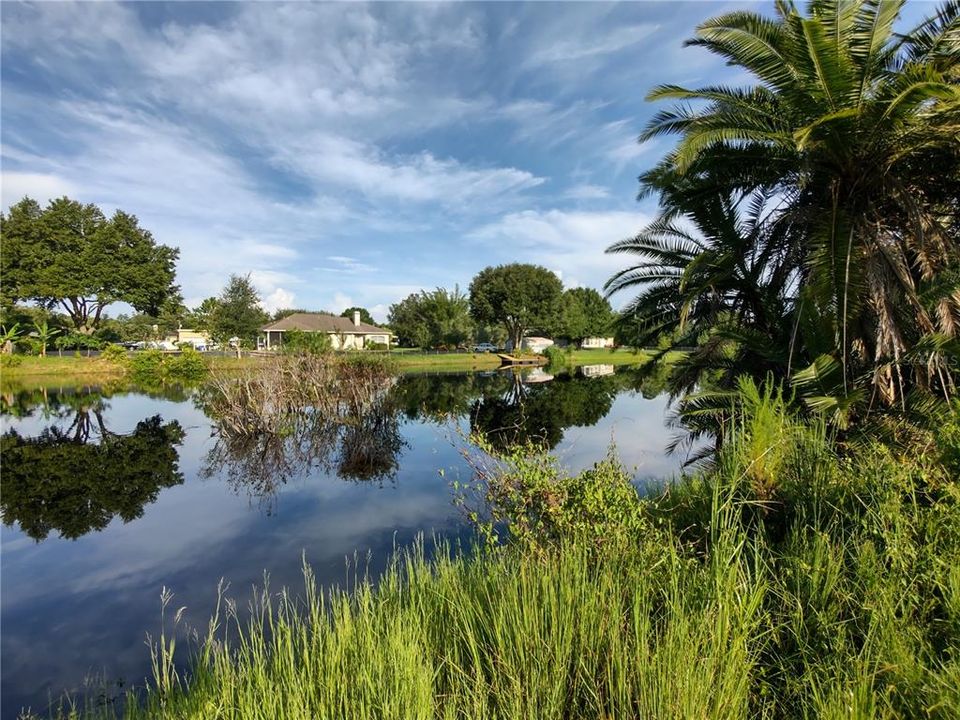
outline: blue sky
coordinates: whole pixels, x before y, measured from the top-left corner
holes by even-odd
[[[639,145],[635,138],[656,108],[642,99],[656,83],[746,82],[747,78],[700,49],[681,47],[699,21],[746,3],[690,2],[483,4],[276,4],[260,3],[4,4],[2,10],[2,200],[4,208],[27,194],[41,201],[62,195],[135,213],[158,241],[181,248],[178,279],[188,306],[218,292],[230,273],[251,273],[269,309],[291,306],[338,311],[352,304],[366,305],[382,321],[390,304],[423,287],[466,285],[486,265],[515,261],[536,262],[557,272],[567,286],[600,286],[624,259],[603,255],[604,247],[642,227],[656,209],[654,201],[636,202],[636,176],[665,153],[671,139]]]

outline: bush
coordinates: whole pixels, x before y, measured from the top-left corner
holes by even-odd
[[[108,344],[103,350],[101,354],[102,358],[110,362],[118,364],[126,364],[128,354],[126,349],[120,345],[112,344]]]
[[[498,450],[483,437],[473,437],[474,442],[482,454],[470,458],[476,474],[471,484],[458,486],[458,502],[465,507],[487,540],[495,544],[500,541],[496,528],[506,526],[511,539],[526,547],[551,545],[569,540],[596,545],[635,538],[643,529],[651,527],[644,520],[645,510],[636,489],[612,448],[607,457],[584,472],[571,476],[562,469],[556,459],[544,451],[529,444]],[[469,507],[477,500],[479,507]]]
[[[174,381],[192,381],[201,379],[207,373],[208,369],[202,354],[193,349],[185,349],[178,354],[166,353],[158,350],[152,349],[134,353],[129,359],[129,367],[134,380],[147,384]]]
[[[329,336],[323,332],[306,332],[298,330],[292,330],[284,333],[283,342],[281,348],[283,352],[290,354],[308,354],[315,355],[327,353],[333,349]]]
[[[372,342],[365,345],[366,349],[374,351],[385,351],[389,350],[389,344],[385,343],[378,343]]]
[[[22,362],[22,357],[10,354],[0,354],[0,367],[18,367]]]
[[[177,355],[170,355],[165,358],[164,364],[166,377],[181,380],[193,380],[202,378],[207,372],[208,368],[202,354],[192,347],[186,347]]]
[[[543,354],[548,360],[547,366],[550,370],[557,371],[565,369],[572,365],[572,347],[568,347],[566,350],[555,345],[545,347]]]

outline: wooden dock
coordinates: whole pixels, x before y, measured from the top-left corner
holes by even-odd
[[[521,366],[537,366],[547,364],[548,360],[546,357],[539,355],[518,357],[506,354],[497,354],[501,362],[501,368]]]

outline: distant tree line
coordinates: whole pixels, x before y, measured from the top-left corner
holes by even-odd
[[[289,308],[268,314],[249,275],[231,275],[221,292],[188,309],[175,282],[179,250],[158,243],[134,216],[119,209],[110,218],[96,206],[65,198],[54,199],[45,207],[26,197],[0,216],[0,235],[2,239],[0,306],[0,345],[6,353],[16,349],[36,354],[100,349],[109,343],[155,341],[175,333],[181,327],[207,332],[215,343],[254,347],[262,325],[305,310]],[[614,314],[608,302],[596,290],[581,288],[564,289],[558,276],[542,267],[525,263],[484,268],[473,280],[465,293],[458,286],[415,293],[390,307],[387,325],[402,345],[429,348],[456,348],[473,342],[520,343],[525,334],[536,333],[578,342],[587,337],[612,333]],[[340,316],[352,319],[357,312],[362,323],[377,325],[366,307],[347,307]],[[126,303],[134,312],[110,317],[105,310],[116,303]]]
[[[537,333],[578,343],[587,337],[612,334],[615,315],[608,301],[595,290],[587,288],[564,289],[559,278],[547,269],[532,264],[509,264],[484,269],[473,280],[467,294],[455,286],[453,290],[441,288],[412,294],[389,309],[388,323],[401,345],[430,348],[456,347],[471,341],[501,343],[507,339],[516,347],[528,334]]]

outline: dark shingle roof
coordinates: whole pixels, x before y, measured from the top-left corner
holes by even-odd
[[[314,332],[370,334],[392,334],[388,330],[364,323],[355,326],[352,319],[321,313],[295,313],[276,321],[262,326],[260,331],[281,331],[298,330],[308,332]]]

